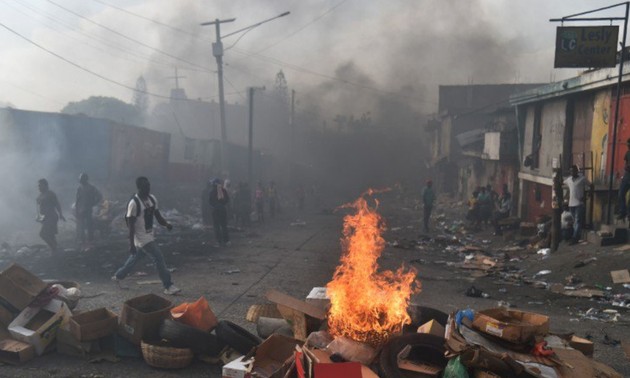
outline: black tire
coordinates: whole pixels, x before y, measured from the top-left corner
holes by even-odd
[[[218,355],[225,345],[216,335],[198,329],[172,320],[166,319],[161,325],[159,331],[159,336],[168,341],[175,347],[192,349],[194,353],[214,356]]]
[[[234,323],[229,321],[219,321],[215,331],[217,335],[221,340],[241,354],[246,355],[253,348],[261,344],[263,342],[260,338]]]
[[[397,357],[401,350],[409,344],[412,348],[410,355],[410,359],[424,362],[433,365],[445,368],[448,361],[444,356],[445,348],[445,339],[441,337],[429,334],[410,333],[399,336],[392,337],[382,348],[379,358],[379,376],[390,378],[404,378],[404,376],[398,367],[397,362]],[[424,375],[418,375],[418,377],[424,377]]]
[[[417,328],[429,321],[434,320],[441,325],[445,327],[448,321],[448,314],[444,312],[437,309],[431,307],[421,306],[414,304],[410,304],[408,307],[408,312],[412,319],[412,323],[403,327],[403,333],[413,333],[417,332]]]

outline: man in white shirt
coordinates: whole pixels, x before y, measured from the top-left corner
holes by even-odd
[[[575,244],[580,240],[582,227],[584,222],[585,210],[585,194],[586,188],[591,186],[591,184],[584,176],[580,174],[577,166],[573,165],[571,168],[571,176],[564,180],[564,184],[569,188],[569,210],[573,216],[574,221],[573,228],[573,236],[570,244]]]
[[[130,255],[125,263],[116,273],[112,278],[113,281],[118,281],[125,278],[142,255],[138,252],[148,255],[152,259],[155,264],[164,287],[164,293],[170,295],[174,295],[181,291],[172,283],[170,273],[166,267],[163,256],[154,238],[153,229],[153,220],[156,219],[158,223],[170,231],[173,227],[162,216],[158,209],[157,199],[150,192],[150,185],[149,180],[145,177],[137,177],[136,184],[138,191],[129,202],[127,208],[126,219],[129,230]]]

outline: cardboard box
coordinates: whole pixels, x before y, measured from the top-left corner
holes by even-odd
[[[118,316],[106,308],[100,308],[95,310],[75,315],[70,318],[70,330],[76,339],[80,341],[89,341],[98,339],[112,334],[116,329],[118,322]]]
[[[251,372],[252,377],[279,378],[283,378],[289,367],[294,356],[295,347],[304,344],[299,340],[276,334],[270,336],[257,347],[255,354]]]
[[[0,303],[0,326],[2,326],[6,328],[14,319],[19,313],[15,313],[4,305]]]
[[[330,304],[330,299],[327,295],[327,289],[324,287],[314,287],[310,292],[306,298],[306,303],[311,304],[323,309],[327,309]]]
[[[430,334],[442,337],[445,337],[445,328],[436,321],[434,320],[430,320],[421,326],[417,328],[417,333],[421,333]]]
[[[47,288],[47,284],[27,270],[16,264],[13,264],[0,273],[0,297],[13,307],[19,311],[23,310],[41,293]]]
[[[408,345],[402,349],[397,356],[397,364],[399,368],[408,371],[416,373],[422,374],[423,377],[437,377],[441,373],[443,369],[439,367],[427,364],[409,360],[408,359],[412,347]]]
[[[10,324],[8,328],[13,338],[25,342],[34,346],[37,355],[42,355],[47,346],[55,339],[58,328],[67,326],[71,313],[66,304],[62,301],[53,299],[46,306],[34,308],[28,307],[22,311],[14,321]]]
[[[0,362],[16,365],[30,360],[35,357],[35,350],[33,346],[29,344],[16,340],[10,339],[0,340]]]
[[[484,310],[476,312],[472,326],[476,329],[488,334],[516,344],[526,343],[532,340],[537,335],[546,335],[549,331],[549,317],[539,314],[500,308]]]
[[[172,304],[170,301],[154,294],[149,294],[133,298],[125,302],[119,320],[119,333],[128,340],[136,345],[140,345],[142,339],[153,339],[158,338],[158,333],[161,322],[165,319],[170,317],[170,311]]]
[[[573,335],[569,341],[569,345],[573,348],[582,352],[585,356],[592,357],[594,352],[594,346],[593,342],[583,338],[578,337]]]
[[[379,376],[366,366],[356,362],[344,363],[334,363],[330,358],[330,353],[320,349],[310,348],[305,346],[300,349],[303,353],[305,374],[306,378],[376,378]],[[355,366],[358,365],[359,369]]]
[[[61,354],[77,357],[89,359],[101,352],[100,340],[84,341],[80,341],[75,337],[71,331],[61,329],[57,329],[57,352]]]
[[[245,360],[245,356],[243,356],[235,360],[234,360],[223,366],[222,371],[222,378],[251,378],[252,376],[249,371],[253,361],[251,359]]]
[[[266,298],[272,302],[277,304],[277,307],[283,318],[289,322],[292,326],[292,330],[295,338],[299,340],[305,340],[310,331],[318,329],[322,321],[326,316],[326,312],[321,308],[278,291],[272,289],[265,294]]]

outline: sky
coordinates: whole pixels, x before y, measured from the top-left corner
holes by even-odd
[[[336,88],[345,93],[343,107],[354,107],[353,112],[369,111],[361,99],[368,93],[403,98],[419,110],[429,114],[437,109],[437,90],[439,85],[549,82],[576,75],[575,69],[552,69],[556,25],[550,19],[613,4],[605,1],[561,0],[300,0],[5,0],[0,3],[0,104],[9,104],[17,108],[44,111],[58,111],[69,102],[96,96],[112,96],[127,102],[131,101],[136,80],[141,74],[146,80],[152,106],[165,100],[174,84],[175,68],[182,78],[178,81],[190,98],[217,99],[216,65],[211,46],[215,38],[214,26],[199,26],[203,22],[219,19],[237,18],[234,22],[222,24],[220,32],[224,35],[288,11],[290,15],[273,20],[250,30],[224,39],[225,89],[227,101],[243,103],[248,86],[272,85],[277,71],[283,70],[290,88],[296,90],[298,102],[321,101],[320,107],[341,108],[338,95],[329,88]],[[622,16],[623,7],[601,15]],[[349,99],[356,98],[356,104],[347,105]]]

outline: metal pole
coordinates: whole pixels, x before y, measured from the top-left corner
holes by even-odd
[[[250,189],[253,188],[253,119],[254,103],[253,99],[254,95],[254,88],[250,87],[248,91],[249,99],[249,119],[248,142],[248,182]]]
[[[295,113],[294,107],[295,103],[295,90],[291,90],[291,112],[290,117],[291,139],[290,149],[289,170],[289,185],[291,185],[293,181],[294,176],[295,158],[295,123],[294,125]]]
[[[608,195],[607,218],[607,224],[611,225],[611,212],[613,197],[613,186],[617,139],[617,133],[619,122],[619,114],[623,68],[625,55],[626,39],[630,2],[625,2],[625,10],[624,27],[623,31],[621,53],[619,66],[617,86],[616,90],[615,113],[615,121],[613,126],[612,145],[609,182]]]

